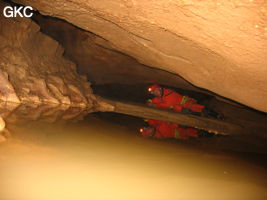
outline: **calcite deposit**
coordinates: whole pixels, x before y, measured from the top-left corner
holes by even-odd
[[[85,77],[78,75],[75,64],[68,60],[63,55],[63,49],[56,41],[41,33],[38,25],[29,18],[6,18],[1,15],[0,18],[0,100],[17,103],[44,104],[64,104],[74,106],[92,108],[95,106],[96,102],[89,83]],[[1,11],[5,4],[1,3]]]

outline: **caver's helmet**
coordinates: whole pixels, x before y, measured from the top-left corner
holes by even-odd
[[[140,132],[143,137],[152,137],[154,135],[155,129],[152,127],[144,127],[140,129]]]
[[[151,94],[153,94],[156,89],[161,88],[158,84],[154,84],[152,85],[148,88],[148,92]]]

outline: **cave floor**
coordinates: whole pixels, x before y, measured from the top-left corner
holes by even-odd
[[[146,139],[137,135],[138,126],[142,125],[142,120],[135,118],[112,114],[89,114],[83,120],[59,121],[53,123],[42,120],[23,121],[23,123],[10,125],[11,138],[0,146],[0,175],[1,199],[19,200],[88,199],[203,199],[267,199],[267,168],[263,165],[237,155],[217,150],[210,150],[198,148],[191,144],[178,141],[166,141]]]

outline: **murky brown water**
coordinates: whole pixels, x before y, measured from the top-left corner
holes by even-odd
[[[90,117],[85,121],[75,123],[61,122],[52,124],[40,121],[31,121],[18,125],[10,126],[12,137],[8,142],[0,144],[0,199],[7,200],[57,200],[120,199],[139,199],[158,200],[181,199],[212,200],[217,199],[250,200],[267,199],[267,169],[229,155],[206,153],[183,144],[145,139],[136,135],[132,129],[94,117]]]

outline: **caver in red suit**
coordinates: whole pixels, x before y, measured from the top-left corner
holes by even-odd
[[[205,107],[204,105],[197,104],[195,99],[180,95],[180,94],[170,89],[161,88],[161,87],[156,84],[154,84],[148,88],[149,93],[153,94],[156,96],[154,98],[150,100],[150,104],[158,108],[166,109],[170,109],[174,110],[181,113],[183,108],[188,109],[194,112],[201,113]]]
[[[171,138],[182,139],[197,138],[198,136],[198,130],[191,128],[180,128],[178,124],[172,123],[156,120],[148,120],[149,127],[147,127],[140,129],[141,135],[145,137],[164,138]]]

